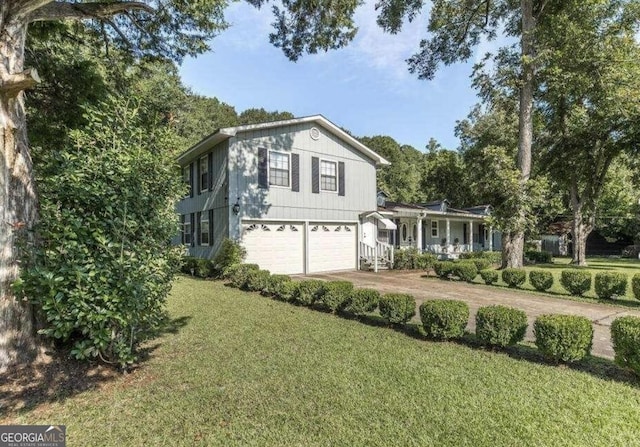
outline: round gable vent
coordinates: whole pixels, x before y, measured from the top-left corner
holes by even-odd
[[[310,130],[310,135],[313,140],[318,140],[320,137],[320,132],[316,127],[312,127]]]

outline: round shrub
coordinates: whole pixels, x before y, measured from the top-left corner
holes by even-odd
[[[593,330],[590,320],[584,317],[571,315],[561,315],[553,314],[539,316],[534,323],[535,343],[538,348],[544,355],[557,361],[570,362],[578,361],[590,354],[593,337]]]
[[[476,259],[472,259],[472,261],[476,267],[477,271],[480,272],[480,271],[488,269],[491,265],[490,261],[488,259],[482,258],[478,258]]]
[[[246,280],[244,284],[243,289],[250,291],[262,291],[267,288],[268,288],[271,274],[268,270],[258,270],[252,269],[247,273]]]
[[[409,294],[391,293],[382,295],[379,302],[379,311],[384,320],[391,324],[403,324],[410,320],[416,313],[416,305],[415,298]]]
[[[252,271],[259,270],[259,266],[256,264],[237,264],[232,266],[227,269],[227,275],[232,285],[237,288],[244,288],[247,280],[248,274]]]
[[[288,301],[293,297],[286,293],[287,283],[292,283],[291,279],[288,275],[280,274],[274,274],[270,276],[267,286],[263,291],[263,293],[268,296],[272,296],[278,299]]]
[[[596,274],[594,283],[596,295],[602,299],[610,299],[616,296],[624,296],[627,288],[627,277],[625,274],[616,272],[601,272]]]
[[[548,271],[544,270],[531,270],[529,273],[529,281],[534,288],[538,291],[543,292],[549,290],[553,285],[554,279],[552,273]]]
[[[615,319],[611,326],[611,334],[615,356],[615,361],[619,366],[631,368],[636,374],[640,376],[640,317],[626,316]]]
[[[433,267],[437,276],[443,279],[447,279],[453,274],[454,270],[454,263],[450,261],[438,261],[434,263]]]
[[[246,250],[239,242],[226,238],[222,242],[221,247],[213,262],[217,274],[225,276],[228,268],[234,265],[242,263],[242,262],[246,256]]]
[[[468,262],[459,262],[454,264],[453,274],[462,280],[468,282],[472,282],[478,274],[478,270],[473,262]]]
[[[524,269],[516,268],[505,268],[502,272],[502,279],[508,286],[512,288],[516,288],[524,284],[526,279],[526,272]]]
[[[489,285],[493,284],[497,282],[499,276],[497,271],[492,269],[486,269],[479,272],[481,277],[485,283],[485,284]]]
[[[374,311],[377,307],[380,300],[380,293],[374,289],[363,288],[353,290],[351,297],[345,309],[348,312],[358,315],[362,315]]]
[[[300,304],[304,305],[309,306],[313,305],[322,290],[324,282],[320,280],[314,279],[308,279],[299,282],[297,289],[295,292],[294,300]]]
[[[185,274],[191,275],[195,275],[196,271],[197,262],[198,258],[193,257],[189,256],[182,257],[180,271]]]
[[[527,318],[525,312],[521,310],[499,305],[493,305],[491,306],[481,307],[476,314],[476,336],[479,341],[485,345],[503,347],[516,344],[524,339],[527,327]]]
[[[428,337],[440,340],[444,340],[463,337],[469,316],[469,309],[467,304],[461,301],[447,300],[429,300],[422,303],[420,307],[420,315],[423,326]]]
[[[196,261],[195,276],[202,278],[210,278],[215,276],[215,271],[213,262],[211,260],[207,259],[198,258]]]
[[[562,271],[560,281],[562,286],[572,295],[577,296],[581,296],[591,289],[592,274],[588,271],[574,269]]]
[[[631,282],[632,286],[632,290],[635,298],[639,300],[640,300],[640,273],[636,273],[632,278]]]
[[[322,307],[333,312],[335,312],[344,308],[350,298],[353,291],[353,284],[348,281],[326,281],[323,285],[315,303],[318,304]]]

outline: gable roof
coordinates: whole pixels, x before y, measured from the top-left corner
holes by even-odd
[[[322,115],[314,115],[312,116],[263,123],[238,126],[219,129],[202,140],[178,156],[177,161],[181,164],[187,160],[194,158],[202,154],[212,147],[240,133],[255,130],[262,130],[299,124],[310,123],[315,123],[338,138],[351,146],[376,163],[376,165],[388,165],[391,163],[385,159],[331,122]]]

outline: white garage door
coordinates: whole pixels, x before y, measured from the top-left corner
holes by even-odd
[[[357,226],[354,224],[331,224],[321,223],[317,224],[311,223],[309,234],[309,273],[326,271],[356,269],[357,248],[356,244],[357,238]]]
[[[242,242],[247,251],[245,262],[258,264],[260,268],[268,270],[273,273],[290,274],[304,273],[304,225],[300,223],[269,223],[243,222],[242,229]]]

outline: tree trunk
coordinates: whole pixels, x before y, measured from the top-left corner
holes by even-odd
[[[33,360],[39,351],[33,310],[27,301],[16,298],[10,286],[19,275],[19,248],[33,243],[32,231],[38,215],[38,203],[27,137],[23,90],[34,85],[38,81],[35,72],[23,71],[24,49],[26,34],[26,23],[17,19],[12,21],[5,3],[0,9],[0,150],[2,154],[0,158],[0,371],[12,365]]]
[[[531,156],[533,133],[533,103],[534,81],[534,39],[535,19],[533,15],[533,0],[521,0],[522,20],[522,36],[521,40],[522,72],[519,102],[519,130],[518,153],[518,167],[520,171],[520,190],[513,193],[525,195],[531,171]],[[516,212],[515,228],[503,240],[503,250],[502,263],[503,267],[518,268],[523,266],[524,252],[524,232],[526,224],[526,211],[522,204]]]
[[[585,219],[584,214],[584,205],[578,193],[578,189],[576,179],[572,179],[570,191],[571,206],[573,217],[572,229],[573,245],[572,264],[580,266],[587,266],[586,255],[586,244],[587,238],[593,229],[593,224],[592,219]]]

